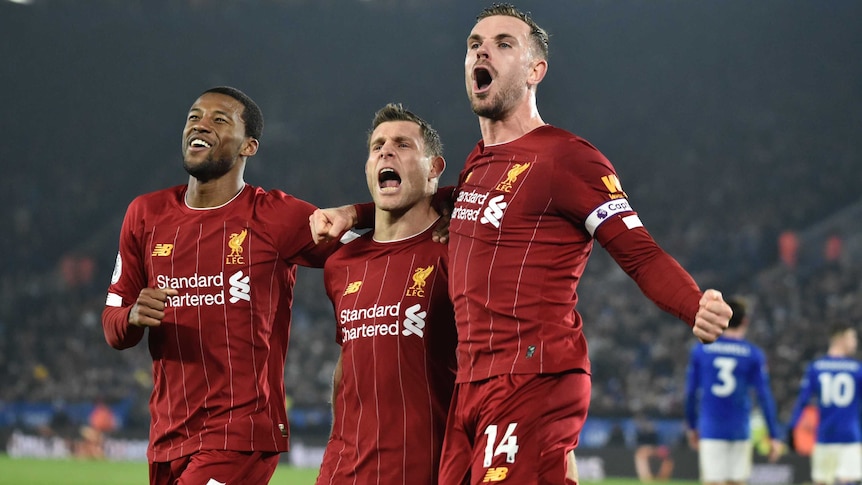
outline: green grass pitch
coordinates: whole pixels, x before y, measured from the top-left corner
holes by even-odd
[[[16,459],[0,454],[0,485],[54,485],[58,484],[69,485],[146,485],[148,481],[147,464],[142,462],[114,462],[82,460]],[[306,469],[280,465],[269,485],[313,485],[317,474],[317,469]],[[640,484],[639,480],[610,478],[600,483],[604,485],[633,485]],[[698,482],[672,481],[673,485],[694,485]],[[583,485],[599,485],[594,482],[584,482]],[[662,482],[652,482],[651,485],[660,485]]]

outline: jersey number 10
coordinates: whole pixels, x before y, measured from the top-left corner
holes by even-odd
[[[821,389],[821,402],[824,407],[832,406],[841,407],[846,407],[853,401],[855,394],[855,383],[852,376],[848,373],[841,372],[836,374],[824,373],[819,374],[818,377]]]

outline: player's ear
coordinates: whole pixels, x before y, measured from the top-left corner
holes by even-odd
[[[445,169],[445,159],[441,156],[436,156],[431,159],[431,164],[429,172],[429,179],[439,178],[442,174]]]
[[[242,149],[241,153],[239,154],[246,157],[250,157],[256,154],[259,146],[259,141],[256,139],[251,137],[247,137]]]
[[[539,84],[543,79],[547,73],[548,65],[547,60],[539,58],[535,58],[531,63],[531,67],[527,81],[529,86],[535,86]]]

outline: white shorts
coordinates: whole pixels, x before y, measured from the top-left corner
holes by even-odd
[[[812,481],[820,483],[833,483],[836,479],[842,482],[862,481],[862,444],[858,443],[840,444],[831,444],[815,443],[811,457]]]
[[[733,441],[710,439],[699,439],[699,459],[701,482],[724,482],[728,481],[747,482],[751,474],[752,462],[752,444],[750,440]]]

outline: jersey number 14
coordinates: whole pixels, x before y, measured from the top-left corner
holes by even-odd
[[[519,447],[517,443],[517,437],[514,432],[518,423],[510,423],[507,428],[503,436],[497,445],[498,425],[489,425],[486,429],[484,434],[488,437],[484,455],[483,467],[490,467],[494,456],[505,454],[507,463],[514,463]]]

